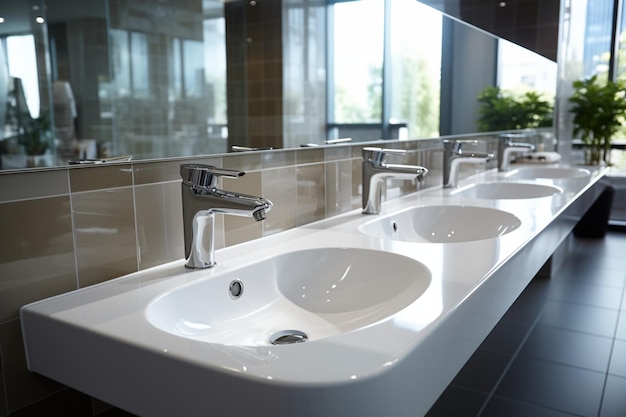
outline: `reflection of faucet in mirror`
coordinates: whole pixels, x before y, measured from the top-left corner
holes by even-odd
[[[512,140],[526,138],[525,134],[504,134],[500,136],[498,144],[498,171],[508,171],[511,157],[511,154],[516,153],[521,153],[532,152],[535,148],[534,144],[521,142],[515,142]]]
[[[462,149],[462,145],[466,143],[477,144],[476,140],[452,140],[443,140],[444,149],[443,158],[443,184],[444,188],[453,188],[457,186],[459,166],[462,163],[480,164],[488,162],[493,158],[493,154],[489,153],[480,153],[464,152]]]
[[[231,147],[231,151],[234,152],[241,152],[256,151],[267,150],[271,150],[274,148],[270,147],[252,147],[246,146],[232,145]]]
[[[352,141],[352,138],[347,137],[345,138],[328,139],[324,141],[324,144],[329,145],[341,144],[348,143]],[[302,144],[301,147],[319,147],[320,145],[316,143],[305,143],[307,144]]]
[[[253,217],[257,221],[264,220],[266,214],[272,207],[272,202],[264,198],[220,190],[216,186],[220,176],[235,178],[243,176],[246,172],[217,168],[213,166],[197,164],[184,164],[179,168],[182,179],[182,199],[186,266],[190,268],[210,268],[215,266],[214,219],[216,213],[220,214]]]
[[[382,187],[385,180],[389,178],[402,179],[416,179],[420,180],[427,174],[428,170],[421,166],[389,164],[384,161],[387,154],[405,154],[404,150],[377,148],[375,147],[365,147],[363,151],[362,176],[363,194],[362,193],[363,211],[364,214],[380,214],[382,195]]]

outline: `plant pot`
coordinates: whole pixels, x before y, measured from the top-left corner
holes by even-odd
[[[29,168],[46,167],[54,165],[54,155],[50,153],[35,155],[26,155],[26,167]]]
[[[587,146],[583,148],[584,158],[584,165],[600,165],[601,158],[602,154],[602,148],[597,146]]]

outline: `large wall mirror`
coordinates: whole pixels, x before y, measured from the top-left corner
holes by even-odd
[[[556,86],[555,56],[558,28],[558,0],[524,2],[523,13],[513,8],[515,2],[494,2],[496,11],[466,7],[473,2],[391,0],[0,0],[0,169],[21,169],[130,155],[134,160],[221,153],[239,150],[317,146],[344,140],[415,139],[476,132],[478,92],[490,85],[513,91],[533,90],[552,100]],[[536,5],[536,16],[528,13],[529,2]],[[459,23],[459,18],[472,22],[472,26]],[[518,15],[516,22],[502,19]]]

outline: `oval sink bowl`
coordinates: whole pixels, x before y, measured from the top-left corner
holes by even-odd
[[[317,340],[358,329],[387,318],[410,304],[424,293],[431,281],[430,271],[421,263],[409,257],[381,251],[351,248],[317,248],[281,254],[224,274],[210,277],[165,293],[150,303],[146,313],[150,323],[163,331],[187,338],[226,345],[253,346],[276,344],[292,344],[310,340]]]
[[[587,178],[591,175],[589,170],[581,168],[553,167],[526,167],[517,169],[508,174],[507,173],[507,178],[516,179],[560,179],[583,178]]]
[[[472,184],[471,186],[454,191],[451,195],[463,198],[494,199],[524,199],[548,197],[563,191],[560,188],[547,185],[522,183],[508,182],[494,182],[492,183],[484,183]]]
[[[445,205],[441,206],[432,206],[414,207],[392,215],[381,218],[365,224],[359,228],[362,233],[378,238],[414,242],[446,243],[457,242],[464,242],[496,238],[512,231],[520,227],[521,221],[515,216],[505,211],[482,207]]]

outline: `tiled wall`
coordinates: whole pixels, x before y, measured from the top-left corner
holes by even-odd
[[[77,167],[0,174],[0,337],[0,416],[49,415],[56,411],[62,415],[95,416],[108,406],[26,370],[18,310],[24,304],[107,280],[183,257],[182,213],[180,191],[179,164],[190,161],[248,171],[246,175],[236,180],[222,179],[222,188],[270,198],[275,205],[265,221],[257,223],[248,218],[218,216],[216,231],[218,248],[261,237],[359,208],[361,204],[361,145],[319,148],[305,148],[219,156],[195,159],[175,159],[83,168]],[[393,157],[391,162],[417,164],[428,167],[430,171],[424,184],[413,184],[409,181],[389,182],[387,193],[397,195],[414,191],[421,186],[433,186],[441,183],[441,144],[438,139],[387,144],[409,150],[405,156]],[[471,164],[470,170],[483,169]]]

